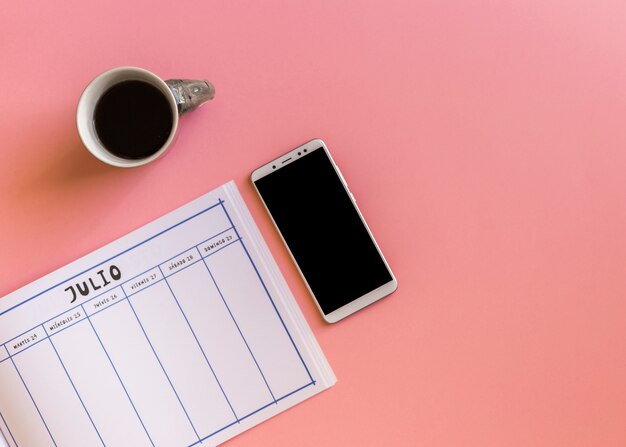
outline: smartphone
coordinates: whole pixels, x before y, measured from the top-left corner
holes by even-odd
[[[315,139],[256,169],[251,176],[251,180],[271,217],[298,268],[324,319],[331,324],[394,292],[397,287],[397,281],[369,229],[340,171],[322,140]]]

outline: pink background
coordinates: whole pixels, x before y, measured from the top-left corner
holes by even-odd
[[[69,0],[62,2],[5,2],[0,17],[0,47],[2,51],[0,125],[0,297],[231,179],[235,180],[340,381],[334,388],[226,443],[230,446],[384,446],[626,446],[626,3],[622,0],[338,1],[100,1]],[[313,137],[325,138],[398,278],[399,290],[392,296],[334,326],[323,323],[248,180],[252,169]],[[129,170],[108,167],[93,159],[81,146],[73,120],[81,89],[98,73],[118,65],[136,65],[169,77],[207,78],[216,85],[216,100],[184,119],[176,146],[166,157],[146,167]]]

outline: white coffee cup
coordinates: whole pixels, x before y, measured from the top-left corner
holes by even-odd
[[[212,85],[208,81],[185,80],[174,79],[165,81],[150,71],[135,67],[119,67],[107,71],[96,77],[86,88],[80,98],[77,109],[76,121],[79,135],[85,147],[98,159],[110,165],[121,167],[135,167],[144,165],[162,156],[173,144],[178,128],[179,116],[196,108],[214,97],[215,91]],[[110,88],[119,83],[130,80],[134,80],[147,82],[162,92],[169,105],[172,115],[172,125],[170,133],[166,141],[157,151],[146,157],[137,159],[124,158],[110,152],[102,143],[98,136],[94,122],[94,113],[99,100]]]

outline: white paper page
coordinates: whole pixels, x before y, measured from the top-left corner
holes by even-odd
[[[0,447],[9,447],[8,443],[4,437],[1,431],[0,432]]]
[[[0,431],[6,438],[0,447],[38,446],[175,447],[213,446],[334,384],[335,378],[290,294],[235,187],[231,182],[89,255],[17,291],[0,300]]]

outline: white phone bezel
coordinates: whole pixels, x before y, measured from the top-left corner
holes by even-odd
[[[252,183],[265,208],[298,270],[322,317],[329,323],[334,323],[344,318],[394,292],[397,288],[397,281],[360,211],[352,194],[349,189],[345,180],[322,139],[314,139],[288,152],[253,171],[251,175]],[[307,280],[299,266],[274,219],[261,195],[256,187],[256,181],[279,170],[283,167],[319,148],[324,150],[331,162],[335,171],[341,182],[372,241],[391,276],[392,280],[328,314],[324,313]]]

